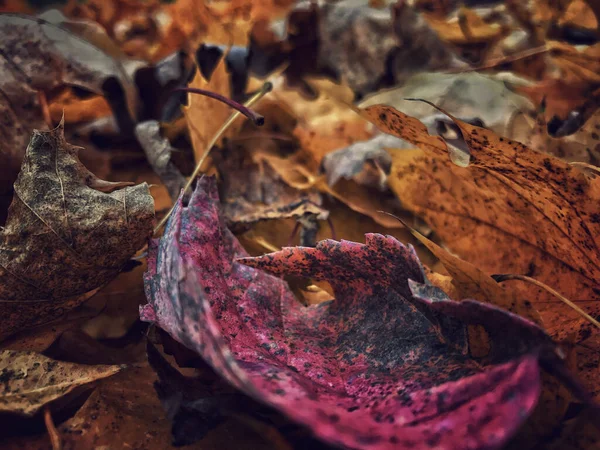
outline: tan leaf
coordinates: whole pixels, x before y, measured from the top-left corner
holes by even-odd
[[[68,394],[77,388],[95,381],[118,373],[123,367],[114,365],[102,365],[92,366],[56,361],[34,352],[20,352],[9,350],[1,350],[0,355],[0,374],[3,384],[0,397],[0,411],[32,416],[45,405]]]

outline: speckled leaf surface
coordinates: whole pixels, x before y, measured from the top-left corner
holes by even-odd
[[[323,241],[314,248],[290,248],[259,258],[249,258],[219,217],[215,180],[203,177],[186,207],[180,200],[162,239],[151,242],[145,285],[149,304],[141,308],[142,319],[159,325],[179,341],[198,352],[221,376],[245,393],[277,409],[310,429],[324,441],[352,448],[369,449],[429,448],[446,449],[497,449],[510,438],[535,407],[540,391],[539,354],[553,344],[538,326],[495,307],[473,301],[454,302],[426,280],[414,250],[391,237],[374,234],[367,235],[366,243]],[[328,281],[335,291],[336,301],[305,307],[298,303],[284,282],[264,270],[278,275],[285,273]],[[493,345],[486,359],[474,359],[469,354],[465,329],[470,323],[484,326]]]
[[[112,279],[133,254],[142,247],[151,233],[154,216],[154,204],[146,183],[135,186],[122,187],[132,183],[113,183],[98,179],[77,158],[78,148],[65,142],[63,124],[49,132],[34,131],[23,162],[19,176],[14,186],[14,196],[9,211],[6,225],[0,234],[0,312],[3,318],[0,328],[0,338],[20,329],[49,321],[65,313],[88,297],[87,293],[96,289]]]
[[[99,365],[91,366],[53,360],[35,352],[20,352],[3,349],[0,353],[0,412],[8,412],[28,416],[33,415],[50,402],[70,393],[76,388],[118,373],[123,367],[116,365]]]

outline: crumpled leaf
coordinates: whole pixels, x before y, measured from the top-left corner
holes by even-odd
[[[264,152],[257,152],[254,157],[258,161],[264,161],[277,172],[280,177],[289,185],[299,190],[316,188],[320,191],[333,197],[342,202],[355,211],[370,217],[379,224],[391,228],[396,228],[400,226],[396,219],[378,213],[382,210],[391,211],[400,214],[398,202],[393,196],[384,194],[378,189],[366,189],[353,181],[341,179],[332,188],[328,185],[324,175],[314,175],[306,166],[305,155],[299,154],[289,158],[284,158]]]
[[[469,300],[454,303],[440,290],[428,284],[414,250],[387,236],[368,234],[366,243],[323,241],[316,248],[292,247],[273,254],[240,260],[251,268],[234,260],[247,254],[221,222],[214,179],[202,178],[186,207],[179,201],[162,239],[150,243],[149,268],[145,280],[149,304],[141,308],[141,319],[157,323],[177,340],[200,354],[221,376],[245,393],[285,413],[290,418],[311,428],[316,435],[327,442],[354,448],[455,448],[457,442],[466,442],[470,448],[499,448],[518,428],[537,403],[540,388],[538,359],[553,346],[542,330],[528,321],[491,306]],[[336,301],[305,307],[295,300],[284,282],[256,268],[329,281],[336,295]],[[492,339],[492,348],[487,359],[475,360],[467,355],[465,324],[483,324]],[[482,371],[481,364],[493,364]]]
[[[512,273],[525,274],[560,290],[563,295],[572,300],[586,300],[598,298],[597,286],[600,280],[598,241],[600,229],[599,180],[589,178],[579,170],[556,158],[533,150],[519,143],[498,136],[492,132],[454,119],[471,151],[471,163],[467,169],[457,167],[449,161],[447,147],[441,138],[429,135],[424,125],[415,119],[387,106],[379,105],[366,108],[363,112],[382,130],[403,138],[424,150],[424,156],[393,168],[388,181],[405,206],[424,218],[452,251],[488,273]],[[521,294],[539,308],[547,328],[564,336],[572,331],[582,331],[580,319],[573,311],[544,302],[549,297],[525,286]],[[593,302],[582,303],[583,309],[594,316],[600,311]]]
[[[173,148],[167,138],[160,135],[160,124],[156,121],[144,121],[136,125],[135,132],[137,139],[144,151],[150,164],[168,190],[170,196],[173,200],[177,198],[186,183],[185,178],[176,166],[171,160],[171,155]]]
[[[1,137],[0,152],[8,165],[2,172],[0,188],[5,191],[14,181],[21,162],[31,128],[44,128],[44,120],[37,92],[50,93],[62,86],[75,86],[106,97],[116,115],[123,118],[122,124],[135,117],[136,97],[134,86],[120,63],[106,54],[100,49],[65,29],[39,18],[15,14],[0,15],[0,37],[3,43],[2,56],[0,60],[0,72],[2,76],[0,87],[3,97],[0,107],[5,119],[0,129]]]
[[[31,326],[53,320],[79,304],[93,291],[112,279],[135,252],[142,247],[151,233],[154,215],[153,200],[146,183],[118,189],[133,183],[107,182],[96,177],[84,167],[76,156],[80,149],[65,142],[63,123],[49,132],[35,131],[26,152],[21,171],[14,187],[14,198],[9,210],[7,222],[1,233],[0,264],[0,308],[3,318],[0,336],[4,337],[26,326]]]
[[[1,350],[0,355],[0,377],[2,384],[0,398],[0,411],[14,413],[27,416],[32,416],[48,403],[64,396],[76,389],[92,382],[118,373],[123,367],[115,365],[98,365],[92,366],[56,361],[34,352],[20,352],[9,350]]]

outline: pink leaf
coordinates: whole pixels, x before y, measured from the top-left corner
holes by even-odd
[[[310,428],[316,436],[329,443],[360,449],[499,449],[514,434],[535,407],[540,391],[540,360],[553,352],[553,344],[540,328],[526,320],[492,306],[472,301],[454,302],[427,281],[414,250],[391,237],[368,233],[366,243],[323,241],[314,248],[292,247],[258,258],[250,258],[220,219],[215,179],[204,177],[199,183],[186,208],[180,199],[163,237],[150,245],[145,285],[149,305],[143,306],[143,319],[153,321],[180,342],[199,353],[223,378],[241,391],[285,414],[291,419]],[[278,275],[291,274],[329,281],[335,292],[336,301],[305,307],[295,300],[286,283],[265,271]],[[483,325],[491,338],[492,350],[485,360],[469,357],[466,324]]]

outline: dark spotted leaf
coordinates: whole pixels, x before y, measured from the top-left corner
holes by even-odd
[[[0,412],[9,412],[29,416],[39,411],[44,405],[69,393],[79,387],[97,380],[116,374],[121,370],[121,366],[115,365],[100,365],[92,366],[56,361],[34,352],[20,352],[8,350],[2,350],[0,354]]]
[[[154,214],[153,200],[146,183],[135,186],[127,186],[132,183],[110,182],[97,178],[79,161],[77,154],[80,149],[66,142],[62,122],[56,129],[46,132],[34,131],[17,180],[14,186],[14,197],[8,212],[7,222],[0,235],[0,313],[3,319],[0,328],[0,339],[24,328],[52,321],[80,304],[99,288],[116,276],[133,254],[143,246],[152,229]]]
[[[149,304],[141,308],[142,319],[159,325],[180,342],[199,353],[221,376],[238,389],[306,426],[324,441],[354,448],[374,449],[403,448],[498,448],[512,436],[537,404],[540,387],[540,360],[555,359],[551,340],[534,324],[495,307],[470,300],[456,303],[427,281],[414,250],[389,237],[369,233],[366,243],[323,241],[314,248],[288,248],[265,257],[243,259],[245,265],[235,260],[247,254],[220,219],[215,181],[209,177],[201,179],[186,208],[180,199],[162,239],[151,242],[145,284]],[[260,269],[329,281],[336,295],[336,301],[305,307],[298,303],[284,282]],[[466,325],[484,326],[493,344],[486,358],[474,359],[468,352]]]

